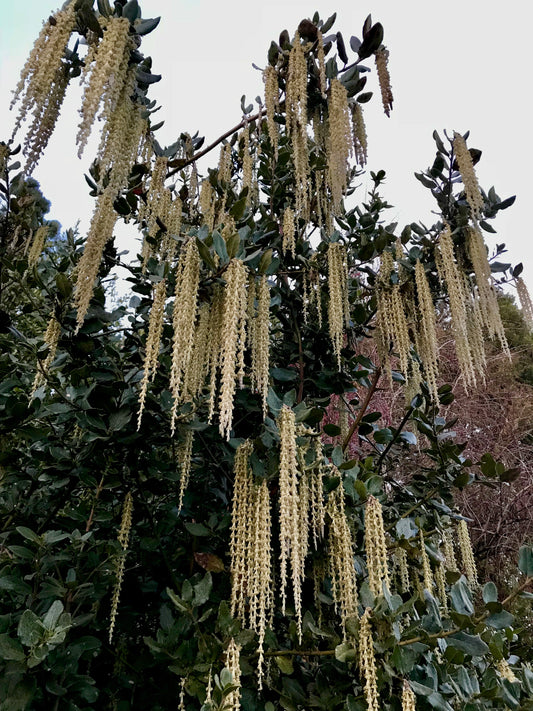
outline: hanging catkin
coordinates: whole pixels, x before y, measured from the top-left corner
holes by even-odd
[[[301,621],[302,617],[301,600],[302,544],[300,537],[299,518],[299,504],[298,485],[299,477],[297,455],[295,417],[292,409],[284,405],[281,410],[278,421],[280,436],[279,491],[280,523],[280,592],[283,615],[286,609],[288,568],[290,567],[298,632],[301,637]]]
[[[307,219],[308,215],[309,194],[308,185],[309,168],[307,138],[307,66],[304,52],[298,31],[294,38],[289,56],[288,72],[286,86],[286,100],[287,134],[291,139],[294,170],[294,187],[296,211],[299,217]]]
[[[367,500],[365,511],[365,548],[367,560],[367,567],[369,579],[369,586],[375,596],[383,594],[383,583],[390,591],[390,580],[388,566],[386,545],[382,509],[380,502],[370,494]]]
[[[347,92],[345,88],[338,79],[332,79],[330,86],[329,110],[328,171],[328,179],[331,191],[333,210],[336,215],[340,212],[341,204],[348,182],[349,160],[353,153],[353,138],[348,105]]]
[[[257,309],[255,317],[250,325],[252,346],[252,380],[255,390],[261,395],[263,416],[267,415],[267,399],[269,387],[269,365],[270,343],[270,289],[266,275],[262,275],[257,286]]]
[[[232,638],[226,650],[225,659],[226,667],[231,674],[233,683],[237,688],[231,691],[226,697],[224,702],[223,711],[239,711],[241,707],[240,705],[241,687],[240,678],[241,674],[240,667],[240,647],[236,644],[234,639]]]
[[[85,86],[80,114],[81,120],[76,141],[78,147],[78,157],[82,155],[100,107],[101,111],[98,118],[105,122],[109,121],[120,97],[127,77],[130,53],[133,46],[129,20],[124,17],[111,17],[105,28],[102,39],[97,48],[94,61],[84,72]]]
[[[330,520],[329,529],[329,569],[335,608],[341,619],[344,640],[347,640],[347,621],[357,616],[358,597],[356,576],[354,564],[354,545],[345,510],[343,489],[341,484],[330,494],[327,506],[327,511]]]
[[[438,373],[438,348],[435,310],[431,292],[423,265],[417,260],[415,271],[416,292],[418,307],[418,325],[416,337],[417,350],[422,361],[428,386],[433,402],[438,403],[438,387],[437,383]]]
[[[473,218],[478,219],[481,217],[484,207],[484,200],[481,193],[470,152],[467,147],[465,139],[458,133],[454,131],[453,145],[453,149],[459,170],[464,186],[467,201],[472,211]]]
[[[467,524],[465,520],[460,520],[457,526],[457,536],[464,570],[467,579],[472,590],[479,588],[477,569]]]
[[[194,434],[194,430],[188,429],[185,434],[184,440],[177,452],[177,459],[180,470],[180,483],[178,505],[178,510],[182,510],[184,495],[187,488],[190,476],[191,468],[193,446]]]
[[[404,680],[402,690],[402,711],[415,711],[416,707],[416,698],[414,693],[411,689],[407,680]]]
[[[278,126],[274,119],[275,113],[279,111],[279,95],[278,78],[277,73],[274,67],[269,65],[263,72],[263,79],[265,86],[265,102],[268,134],[274,149],[274,154],[275,160],[277,160],[278,150]]]
[[[44,342],[48,348],[48,352],[47,356],[42,363],[38,363],[37,370],[32,388],[32,395],[45,382],[48,371],[51,365],[54,360],[61,332],[61,325],[54,315],[49,320],[44,336]]]
[[[329,299],[328,311],[329,331],[334,353],[337,359],[338,370],[341,370],[341,351],[343,343],[345,326],[349,323],[349,311],[347,301],[347,290],[348,292],[346,253],[344,246],[337,242],[330,242],[328,249],[328,277]]]
[[[389,51],[384,47],[380,47],[375,53],[375,61],[378,78],[384,111],[387,116],[390,116],[390,111],[392,110],[393,98],[388,67]]]
[[[170,378],[170,388],[173,398],[173,404],[171,414],[171,432],[174,433],[177,408],[183,400],[183,382],[187,379],[189,367],[193,366],[192,359],[194,348],[195,327],[198,309],[197,305],[200,270],[200,261],[196,241],[192,237],[181,250],[177,268],[174,305],[173,310],[173,328],[172,359]]]
[[[13,108],[17,101],[21,101],[12,137],[14,138],[22,123],[32,111],[33,119],[26,136],[24,152],[27,158],[26,173],[30,174],[37,163],[52,133],[64,98],[68,80],[68,72],[63,60],[70,37],[75,28],[76,22],[75,2],[71,2],[65,9],[57,12],[46,21],[38,37],[22,70],[10,107]]]
[[[473,360],[468,337],[468,321],[466,297],[462,272],[460,271],[455,258],[453,241],[449,225],[445,226],[439,237],[439,248],[437,262],[437,266],[440,278],[445,284],[448,292],[452,325],[455,342],[455,348],[460,367],[466,386],[476,386],[476,368]]]
[[[364,693],[367,704],[368,711],[379,711],[379,699],[377,687],[377,678],[376,665],[370,617],[371,617],[371,609],[367,607],[360,620],[359,643],[359,665],[362,676],[364,680]]]
[[[143,370],[144,370],[139,399],[139,409],[137,423],[137,429],[140,428],[146,397],[148,384],[155,376],[159,352],[159,348],[163,327],[164,311],[166,296],[166,280],[164,279],[157,283],[154,289],[154,294],[152,306],[150,312],[148,332]]]
[[[132,492],[128,492],[125,497],[123,506],[121,523],[117,538],[121,548],[116,566],[116,578],[112,598],[109,631],[109,643],[111,643],[115,625],[120,595],[123,579],[132,521],[133,503]]]
[[[247,301],[247,272],[246,267],[242,261],[234,258],[230,262],[224,276],[226,283],[224,294],[222,326],[220,339],[221,353],[220,351],[221,379],[219,406],[219,429],[222,436],[229,440],[232,427],[234,394],[236,387],[236,366],[240,363],[245,346],[243,335],[243,328],[246,321]]]
[[[524,319],[529,328],[533,331],[533,302],[529,293],[527,286],[521,277],[516,278],[516,288]]]

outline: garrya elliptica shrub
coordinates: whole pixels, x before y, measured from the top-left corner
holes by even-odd
[[[14,91],[15,136],[0,145],[2,268],[0,518],[0,707],[1,711],[114,709],[265,710],[532,709],[531,650],[520,646],[521,619],[512,614],[514,602],[532,598],[533,551],[524,545],[508,595],[479,578],[467,523],[453,505],[455,489],[513,478],[501,462],[488,469],[464,458],[442,410],[454,397],[439,375],[437,316],[450,328],[465,387],[480,387],[485,379],[485,341],[497,340],[505,358],[512,358],[500,317],[494,273],[515,282],[528,320],[532,304],[517,267],[492,262],[484,237],[494,216],[514,202],[480,187],[474,170],[480,152],[468,146],[468,134],[434,134],[438,152],[430,170],[416,175],[436,198],[441,217],[432,226],[387,224],[382,171],[371,175],[374,189],[358,204],[354,183],[366,165],[368,146],[363,110],[377,87],[387,116],[394,106],[383,26],[367,17],[360,37],[348,42],[317,14],[271,43],[263,71],[264,95],[242,108],[242,121],[206,147],[197,133],[179,132],[172,146],[162,147],[155,138],[152,60],[141,53],[142,36],[157,28],[158,19],[143,19],[137,1],[73,0],[46,20]],[[87,235],[59,237],[45,220],[46,206],[30,176],[45,151],[69,85],[78,76],[84,86],[76,147],[81,155],[98,123],[100,143],[87,180],[96,204]],[[372,403],[378,388],[401,388],[406,405],[400,422],[388,426]],[[112,240],[118,219],[142,233],[139,260],[123,265]],[[104,286],[118,264],[129,270],[130,302],[109,307]],[[198,159],[217,150],[217,161],[201,174]],[[412,447],[420,453],[415,469],[407,465]],[[15,144],[27,121],[22,148]]]

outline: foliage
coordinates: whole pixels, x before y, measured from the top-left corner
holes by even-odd
[[[372,176],[374,188],[364,203],[353,205],[355,168],[333,175],[343,160],[319,128],[338,119],[330,107],[332,82],[339,78],[354,116],[371,96],[365,91],[368,68],[361,63],[376,54],[384,59],[383,27],[366,19],[361,40],[351,37],[352,62],[341,33],[329,34],[336,18],[304,20],[293,40],[285,30],[267,53],[282,100],[274,111],[277,134],[261,101],[255,115],[243,97],[244,119],[225,144],[219,166],[205,175],[215,214],[197,197],[203,138],[182,132],[174,145],[162,149],[153,136],[148,86],[159,78],[139,50],[141,35],[156,28],[157,21],[142,19],[137,1],[76,3],[76,30],[93,44],[119,16],[133,44],[124,51],[136,78],[127,100],[147,125],[141,151],[121,181],[124,166],[100,153],[87,178],[102,216],[107,195],[116,213],[143,230],[146,245],[140,262],[122,265],[110,239],[97,256],[94,290],[84,319],[71,303],[89,259],[73,232],[49,245],[37,267],[29,268],[27,244],[43,218],[46,203],[11,162],[12,143],[2,167],[2,308],[8,318],[1,333],[0,576],[0,709],[184,709],[362,709],[376,702],[390,711],[400,708],[404,679],[415,694],[419,709],[530,709],[533,687],[530,651],[519,644],[520,622],[507,609],[516,600],[531,600],[532,547],[522,546],[514,588],[505,598],[491,581],[479,586],[463,535],[458,566],[445,543],[463,519],[454,507],[454,492],[471,485],[511,478],[506,466],[480,467],[463,455],[465,444],[453,441],[443,409],[453,401],[452,387],[443,383],[435,396],[421,355],[418,317],[410,310],[406,368],[400,373],[398,341],[388,338],[380,306],[397,285],[403,304],[418,305],[413,276],[421,263],[439,310],[445,312],[439,249],[448,225],[458,262],[469,283],[483,288],[467,247],[474,216],[455,159],[456,138],[445,145],[436,133],[437,154],[433,167],[418,177],[435,195],[443,218],[433,226],[387,224],[382,171]],[[247,315],[224,332],[213,380],[178,398],[169,381],[175,357],[175,325],[185,311],[188,283],[182,258],[189,244],[197,249],[199,278],[193,318],[231,288],[231,271],[246,269]],[[251,530],[257,491],[266,484],[273,550],[248,548],[237,562],[238,526]],[[266,631],[250,621],[254,576],[267,559],[274,563],[273,604],[266,612]],[[386,370],[408,395],[397,422],[386,423],[370,403],[377,387],[387,387]],[[270,291],[267,388],[262,390],[253,328],[261,328],[259,285],[266,280]],[[127,269],[133,294],[128,306],[108,307],[103,283],[118,264]],[[157,166],[176,179],[168,203],[179,207],[179,230],[154,197]],[[304,100],[287,107],[294,47],[305,48]],[[236,451],[251,453],[243,472],[251,493],[245,515],[234,490]],[[229,425],[221,425],[225,367],[235,381],[242,350],[243,372],[230,403]],[[482,195],[481,228],[512,203],[490,190]],[[376,589],[369,521],[371,510],[387,574]],[[79,76],[85,61],[76,45],[63,56],[58,71]],[[53,345],[41,336],[51,314],[61,327],[55,358],[47,363]],[[337,594],[357,574],[356,614],[343,614],[347,602]],[[286,476],[296,478],[291,519],[284,516]],[[409,477],[401,469],[420,447],[424,464]],[[287,600],[280,601],[279,582],[284,552],[288,560]],[[318,125],[312,137],[301,123],[304,102]],[[313,510],[303,493],[306,479],[319,482]],[[520,272],[493,259],[492,270],[514,279]],[[127,129],[111,110],[108,136]],[[385,253],[394,265],[385,278],[376,263]],[[335,275],[332,255],[341,250],[347,263]],[[296,213],[291,244],[286,210]],[[367,356],[369,339],[381,342],[373,357]],[[30,190],[32,201],[22,204],[17,189]],[[255,176],[246,166],[250,152],[256,156]],[[158,290],[163,297],[160,312],[151,307]],[[295,537],[292,543],[279,533],[287,524]],[[324,419],[337,401],[341,417]],[[291,438],[282,431],[288,421],[297,429]],[[226,650],[240,648],[240,666]],[[237,586],[244,602],[241,612],[235,602]],[[266,672],[258,685],[261,652]],[[231,338],[242,345],[227,355]],[[359,166],[365,162],[359,133]],[[4,300],[5,289],[20,296]],[[384,92],[387,112],[393,96]],[[324,514],[325,534],[316,520]],[[145,391],[141,418],[139,393]]]

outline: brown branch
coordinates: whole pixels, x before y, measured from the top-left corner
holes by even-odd
[[[379,366],[375,371],[373,380],[370,387],[367,392],[365,399],[360,409],[356,418],[352,424],[348,433],[342,445],[343,452],[345,451],[349,444],[352,437],[359,426],[374,393],[381,375],[381,366]]]
[[[85,530],[87,533],[91,529],[93,522],[96,505],[98,501],[101,490],[102,492],[105,475],[105,471],[98,485],[96,491],[95,496],[90,513],[89,517],[87,521]]]
[[[221,142],[235,133],[252,121],[256,120],[266,114],[266,109],[262,109],[257,113],[252,116],[244,118],[240,123],[227,131],[206,147],[188,159],[181,162],[179,166],[168,172],[166,177],[168,178],[174,175],[184,168],[193,163],[208,153],[221,143]]]
[[[335,654],[335,650],[280,650],[276,651],[272,651],[263,653],[265,657],[281,656],[332,656]]]

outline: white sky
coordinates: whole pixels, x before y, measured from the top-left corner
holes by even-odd
[[[369,88],[377,92],[365,112],[369,142],[369,170],[386,169],[388,177],[383,194],[395,208],[389,211],[389,221],[433,223],[434,199],[412,174],[431,165],[435,153],[432,130],[471,131],[469,146],[482,149],[483,157],[475,169],[485,190],[493,184],[502,199],[517,194],[516,203],[492,222],[499,234],[485,236],[490,249],[498,242],[505,242],[509,251],[502,261],[524,262],[524,277],[533,294],[533,238],[529,224],[531,218],[533,149],[530,138],[531,106],[531,53],[522,30],[533,25],[533,4],[528,0],[511,0],[489,6],[483,0],[449,0],[441,3],[428,0],[370,0],[366,3],[340,0],[335,3],[317,2],[311,5],[301,0],[140,0],[144,17],[163,16],[160,26],[143,41],[142,51],[153,58],[153,72],[164,74],[161,82],[152,87],[151,96],[164,106],[154,119],[166,121],[157,136],[161,143],[172,143],[182,130],[206,136],[206,144],[240,121],[240,96],[245,93],[249,101],[262,92],[261,75],[251,65],[265,66],[269,44],[286,27],[292,35],[300,20],[318,10],[324,19],[337,10],[337,20],[333,29],[342,31],[347,45],[351,34],[361,37],[361,26],[367,14],[384,25],[395,104],[390,120],[383,113],[374,73],[369,79]],[[80,164],[74,146],[79,98],[75,92],[65,106],[54,138],[34,174],[52,205],[50,216],[69,228],[79,219],[82,231],[86,230],[93,206],[83,176],[92,158],[90,146]],[[0,135],[9,138],[14,118],[7,109],[18,75],[45,16],[57,8],[53,0],[0,0],[2,23],[0,30]],[[135,252],[137,235],[133,226],[121,230],[121,244]],[[358,194],[363,200],[366,181]],[[211,163],[216,163],[218,155],[214,150]]]

